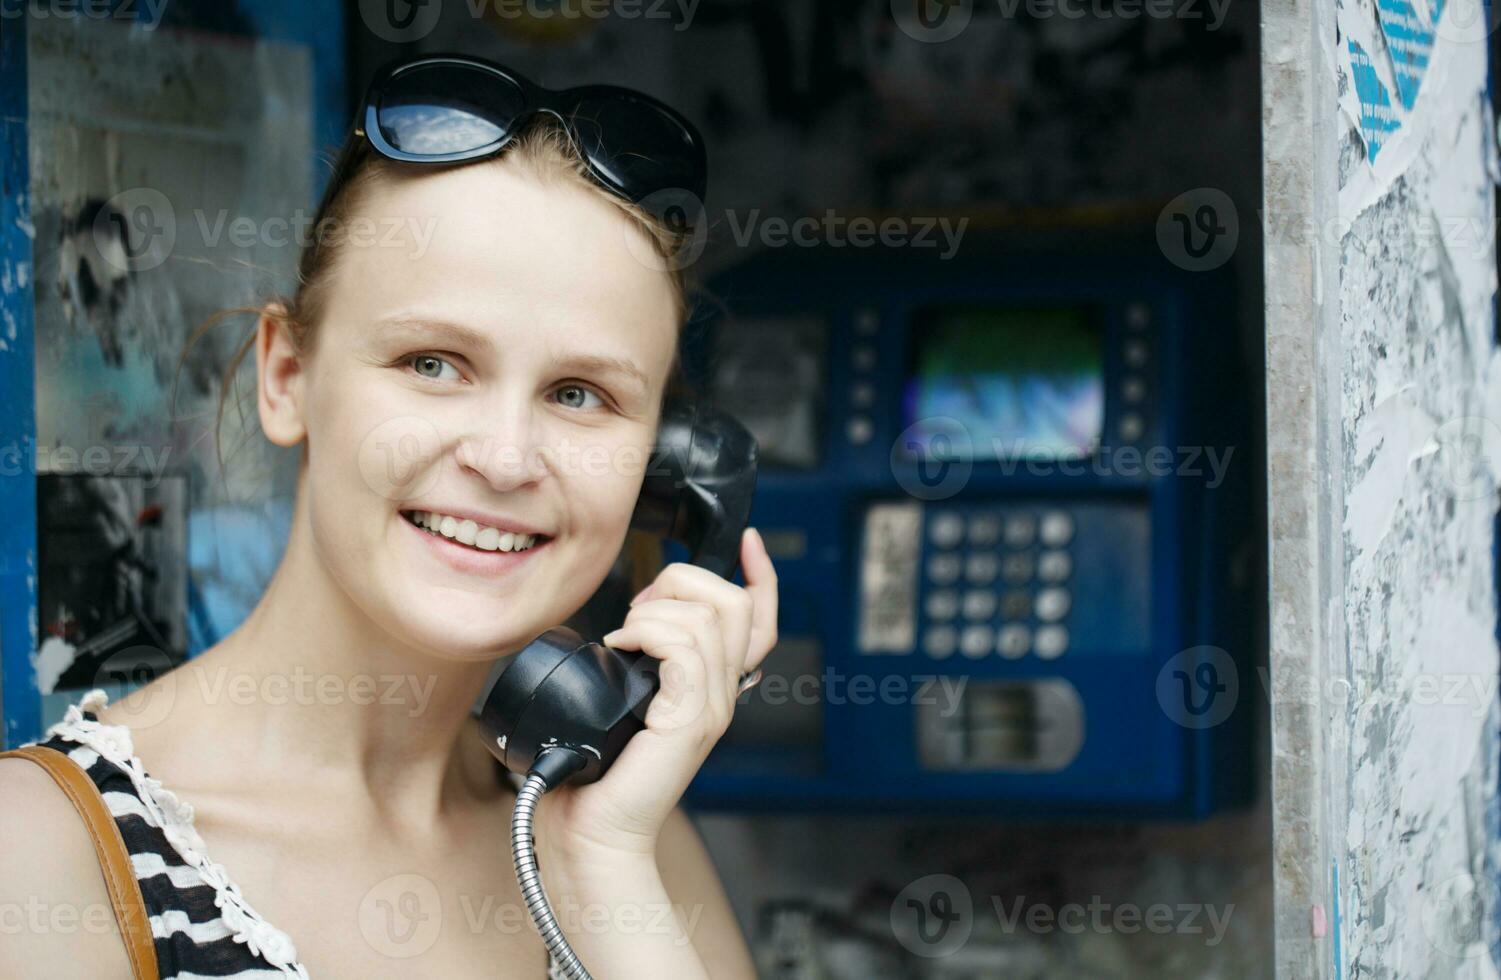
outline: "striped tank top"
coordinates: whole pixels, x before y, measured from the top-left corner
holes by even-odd
[[[193,808],[147,774],[133,748],[129,727],[100,723],[96,713],[106,705],[106,692],[96,689],[68,708],[63,720],[49,728],[39,744],[67,754],[93,781],[120,831],[138,881],[150,923],[160,978],[183,980],[280,980],[283,976],[310,980],[289,935],[255,913],[222,866],[211,861],[193,824]],[[549,958],[548,980],[563,980],[564,974],[556,960]]]

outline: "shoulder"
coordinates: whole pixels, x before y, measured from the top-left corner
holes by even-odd
[[[0,960],[19,976],[80,975],[130,978],[132,974],[91,838],[81,818],[61,789],[41,767],[26,758],[0,758],[0,832]]]

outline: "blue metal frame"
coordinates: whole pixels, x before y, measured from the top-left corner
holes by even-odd
[[[0,175],[0,512],[7,516],[0,523],[0,675],[0,705],[5,723],[0,743],[9,746],[25,739],[39,727],[39,705],[31,654],[37,648],[36,569],[35,399],[34,286],[29,155],[26,17],[0,19]]]
[[[0,18],[0,153],[0,191],[0,359],[0,505],[7,517],[0,525],[0,707],[4,721],[0,744],[15,745],[38,738],[44,720],[32,659],[39,645],[36,572],[37,536],[34,311],[28,124],[27,16]],[[182,0],[168,7],[164,28],[221,31],[247,26],[252,37],[303,45],[310,48],[313,74],[313,204],[330,176],[327,160],[346,135],[350,123],[346,70],[344,5],[333,0],[257,0],[226,5],[220,0]],[[144,20],[146,6],[133,7]]]

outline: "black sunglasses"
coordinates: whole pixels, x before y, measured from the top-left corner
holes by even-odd
[[[606,189],[660,216],[703,204],[708,165],[703,142],[694,125],[674,109],[644,93],[614,85],[591,85],[552,91],[513,71],[488,61],[457,55],[432,55],[388,66],[377,75],[367,92],[358,130],[383,157],[410,163],[447,163],[474,160],[500,153],[539,113],[552,116],[568,131],[585,158],[592,176]]]

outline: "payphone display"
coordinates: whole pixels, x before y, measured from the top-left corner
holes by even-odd
[[[1101,442],[1104,408],[1103,338],[1089,310],[1076,308],[1013,309],[1002,306],[949,307],[940,305],[912,312],[912,355],[903,395],[903,418],[915,443],[908,451],[941,460],[961,450],[932,420],[956,421],[968,435],[968,458],[1045,457],[1091,453]]]
[[[744,421],[761,445],[762,468],[752,517],[777,562],[782,599],[779,640],[761,685],[741,697],[733,724],[690,791],[702,806],[1100,815],[1198,816],[1243,800],[1249,789],[1250,633],[1247,403],[1227,282],[1141,259],[1105,258],[1088,268],[1039,256],[948,261],[800,250],[757,258],[711,283],[728,311],[691,335],[684,367],[715,401]]]

